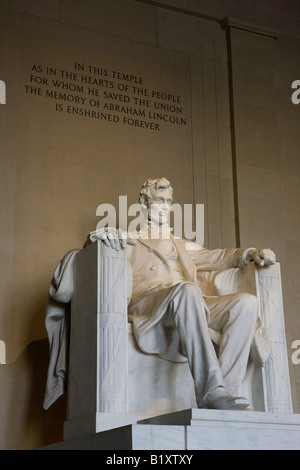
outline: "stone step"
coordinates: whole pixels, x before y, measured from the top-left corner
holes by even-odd
[[[177,412],[146,419],[134,424],[106,431],[81,436],[41,448],[49,450],[95,450],[174,450],[268,450],[300,450],[300,415],[243,411],[233,411],[194,409],[189,409]]]
[[[300,426],[300,414],[286,413],[274,413],[250,411],[222,410],[194,408],[152,417],[137,421],[138,424],[153,424],[158,425],[162,424],[179,425],[202,425],[205,423],[213,422],[234,423],[250,424],[251,423],[275,425],[291,425]]]

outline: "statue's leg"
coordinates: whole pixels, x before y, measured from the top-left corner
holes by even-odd
[[[245,293],[238,293],[215,297],[206,298],[206,303],[210,311],[211,316],[209,323],[209,327],[220,331],[221,335],[219,345],[219,363],[226,387],[227,391],[234,396],[240,395],[242,382],[245,376],[249,355],[251,345],[253,340],[258,313],[258,307],[257,298],[253,295]]]
[[[183,284],[171,302],[167,314],[168,318],[172,317],[177,328],[182,349],[187,356],[191,372],[194,380],[195,386],[196,399],[198,403],[202,400],[206,393],[218,387],[224,387],[224,383],[213,344],[211,340],[206,319],[205,305],[200,288],[195,284],[190,283]]]

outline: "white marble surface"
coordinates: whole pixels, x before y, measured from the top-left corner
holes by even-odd
[[[231,411],[190,409],[179,412],[153,418],[145,421],[137,426],[149,426],[157,428],[165,428],[167,423],[169,428],[169,440],[172,440],[172,430],[181,424],[186,433],[186,450],[230,450],[296,450],[300,449],[300,414],[294,414],[236,411]],[[135,444],[143,446],[142,440],[143,429],[136,429],[140,434],[140,442],[136,437]],[[144,445],[150,446],[146,441]],[[146,447],[150,449],[155,447]]]
[[[299,429],[294,429],[283,427],[277,428],[247,425],[247,427],[240,424],[230,425],[217,425],[215,424],[208,427],[198,428],[191,426],[187,426],[187,449],[192,450],[198,449],[205,450],[300,450],[300,433]]]
[[[173,426],[163,425],[159,426],[155,425],[138,425],[132,425],[132,448],[136,450],[184,450],[186,447],[186,441],[185,437],[186,431],[185,426]]]
[[[191,426],[187,426],[187,449],[199,449],[216,450],[220,449],[237,450],[300,450],[300,415],[292,414],[276,413],[223,411],[217,410],[192,410]]]
[[[147,417],[176,411],[184,409],[196,407],[196,403],[193,379],[187,362],[183,363],[174,363],[154,355],[145,354],[140,351],[136,343],[132,330],[132,325],[128,324],[128,397],[129,401],[128,408],[128,412],[135,413],[141,418],[143,416]]]
[[[194,408],[196,409],[190,409],[182,410],[178,412],[170,413],[138,421],[138,424],[154,424],[161,425],[165,424],[174,425],[184,425],[201,426],[204,424],[215,423],[217,422],[227,424],[232,422],[235,423],[240,423],[246,426],[247,424],[268,425],[277,426],[285,425],[300,426],[300,414],[284,413],[272,413],[249,411],[202,409]]]
[[[300,414],[295,414],[236,411],[229,411],[198,409],[189,409],[173,413],[158,416],[129,425],[108,431],[88,434],[68,439],[62,442],[45,447],[46,450],[84,449],[112,449],[119,450],[123,449],[142,450],[253,450],[300,450]]]
[[[73,439],[79,436],[83,436],[92,433],[98,433],[113,429],[115,429],[137,423],[138,417],[137,415],[130,413],[116,413],[100,412],[90,416],[81,417],[70,420],[65,421],[64,426],[64,438],[68,440]]]

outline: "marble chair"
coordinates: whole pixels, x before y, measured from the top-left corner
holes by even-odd
[[[134,338],[131,326],[127,320],[127,305],[131,290],[130,279],[130,268],[124,251],[117,251],[107,247],[102,242],[97,241],[78,253],[74,265],[74,291],[71,303],[71,318],[68,384],[68,416],[65,426],[65,437],[71,437],[79,432],[97,432],[133,423],[144,418],[196,407],[193,382],[187,363],[174,363],[153,355],[145,354],[139,350]],[[217,273],[202,273],[201,286],[205,280],[205,295],[219,295],[236,292],[248,292],[258,297],[262,322],[261,332],[272,347],[271,353],[264,368],[258,367],[250,360],[243,386],[243,392],[250,400],[255,411],[286,413],[292,413],[292,407],[281,288],[280,263],[266,268],[258,268],[251,262],[245,267],[231,269]]]

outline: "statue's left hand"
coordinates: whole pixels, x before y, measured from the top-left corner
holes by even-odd
[[[257,264],[261,267],[275,264],[276,260],[276,256],[274,252],[272,250],[268,249],[251,249],[249,255],[250,253],[250,259],[251,259]]]

